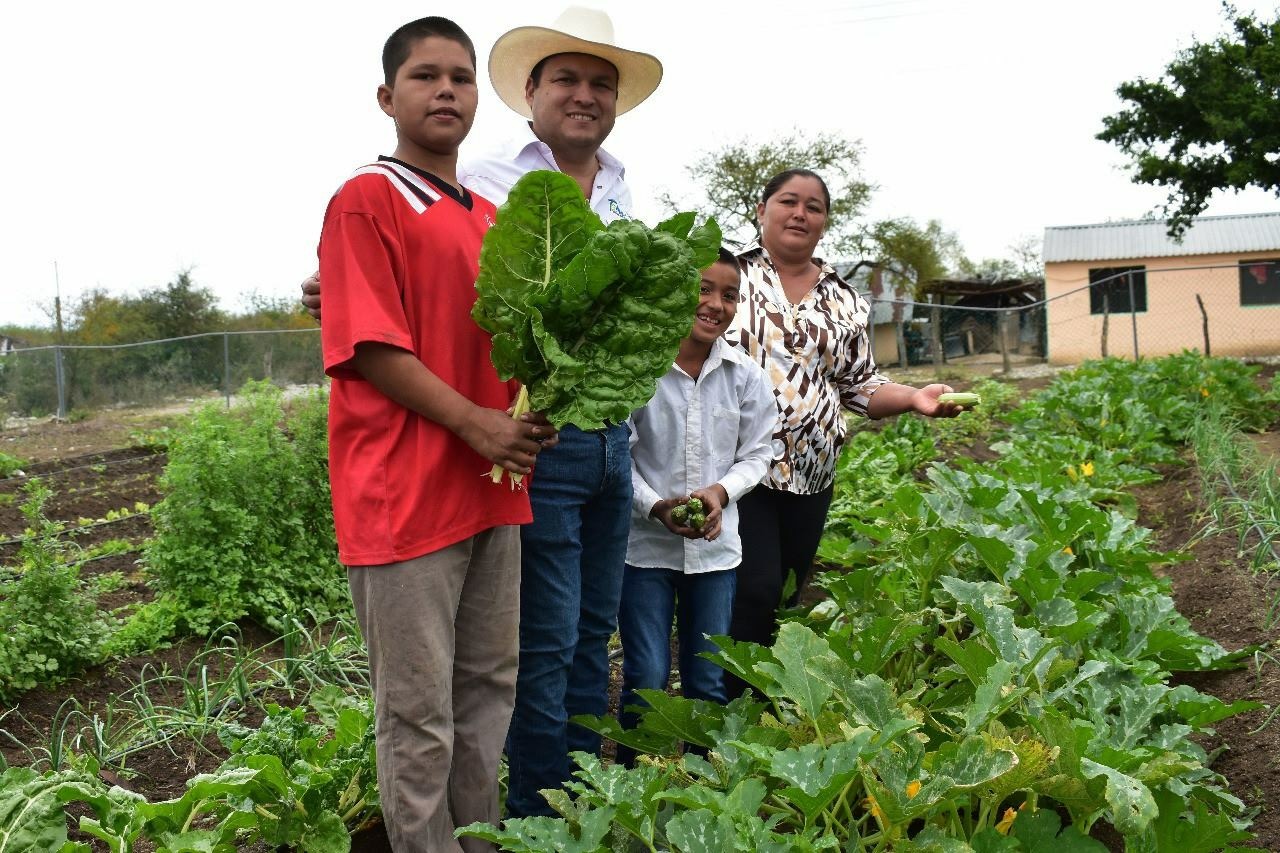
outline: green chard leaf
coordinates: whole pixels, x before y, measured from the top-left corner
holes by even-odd
[[[634,220],[618,220],[605,229],[572,179],[558,172],[536,171],[517,181],[483,243],[473,319],[493,336],[493,361],[501,378],[516,378],[528,387],[532,409],[545,411],[552,423],[596,430],[608,422],[621,422],[651,398],[659,378],[669,369],[682,339],[689,334],[697,301],[700,270],[714,261],[721,237],[714,220],[694,229],[692,215],[677,215],[653,230]]]

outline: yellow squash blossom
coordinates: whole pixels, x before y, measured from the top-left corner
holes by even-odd
[[[1017,816],[1017,811],[1011,807],[1006,809],[1000,821],[995,826],[996,831],[1003,835],[1007,835],[1013,823]]]
[[[1074,465],[1069,465],[1066,470],[1067,474],[1073,483],[1078,481],[1078,475]]]
[[[1090,477],[1094,475],[1094,465],[1091,461],[1087,461],[1081,464],[1081,473],[1086,477]]]
[[[908,799],[914,798],[919,792],[922,786],[920,780],[915,780],[908,783],[905,790]]]
[[[1070,546],[1067,546],[1062,549],[1062,552],[1068,555],[1073,555],[1074,553]]]
[[[863,804],[864,808],[868,809],[872,815],[878,820],[883,821],[885,817],[883,812],[880,808],[874,796],[870,795],[864,799]]]

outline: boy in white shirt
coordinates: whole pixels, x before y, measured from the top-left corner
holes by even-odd
[[[740,269],[733,254],[722,248],[718,260],[702,273],[700,300],[690,334],[682,341],[674,366],[660,379],[653,400],[631,416],[633,511],[619,615],[624,667],[619,716],[624,727],[634,726],[637,715],[626,708],[643,703],[634,693],[638,688],[665,689],[671,670],[670,638],[674,619],[678,630],[679,672],[685,697],[726,702],[723,669],[697,654],[715,649],[705,636],[728,634],[733,605],[736,567],[741,560],[736,501],[762,480],[772,457],[772,440],[778,419],[777,407],[765,371],[722,338],[738,310]],[[697,498],[706,520],[693,518],[677,508]],[[635,752],[619,745],[618,762],[631,764]]]

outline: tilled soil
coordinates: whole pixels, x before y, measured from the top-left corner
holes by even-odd
[[[1270,719],[1272,709],[1280,708],[1280,629],[1267,622],[1270,605],[1280,594],[1275,576],[1254,574],[1235,534],[1202,535],[1208,520],[1200,515],[1204,502],[1193,465],[1165,470],[1163,482],[1137,490],[1141,523],[1154,529],[1157,543],[1164,551],[1185,549],[1189,559],[1166,567],[1178,606],[1197,630],[1231,650],[1258,647],[1249,666],[1232,672],[1187,675],[1185,682],[1227,701],[1247,699],[1263,703],[1263,709],[1223,720],[1205,746],[1217,751],[1212,767],[1228,779],[1232,792],[1259,811],[1254,820],[1255,846],[1280,851],[1280,719]],[[24,470],[42,477],[56,490],[47,514],[74,525],[78,519],[96,519],[141,501],[152,504],[160,497],[155,484],[165,457],[137,448],[124,450],[128,430],[107,424],[95,430],[92,423],[57,425],[16,435],[6,429],[0,449],[36,460]],[[106,709],[139,680],[161,672],[182,673],[205,647],[204,641],[189,640],[152,654],[97,667],[70,683],[25,693],[0,720],[0,755],[12,765],[28,764],[51,745],[51,732],[76,708],[88,718]],[[153,746],[129,757],[123,773],[107,771],[103,777],[156,799],[180,796],[190,775],[215,769],[226,753],[209,737],[201,746]],[[106,607],[124,606],[152,595],[135,564],[138,552],[108,556],[84,567],[86,575],[120,570],[128,582],[102,603]],[[19,510],[23,477],[0,481],[0,509],[0,540],[20,537],[25,526]],[[139,542],[151,533],[148,517],[81,530],[75,540],[85,548],[114,537]],[[1263,453],[1280,454],[1280,434],[1275,431],[1253,438]],[[271,638],[263,629],[242,624],[244,646],[259,646]],[[375,833],[354,839],[357,850],[386,850],[385,836]],[[152,698],[157,703],[181,701],[180,690],[171,683]],[[0,564],[9,564],[17,548],[0,544]]]
[[[1230,651],[1255,646],[1259,649],[1248,666],[1234,671],[1188,674],[1181,680],[1226,702],[1244,699],[1262,703],[1264,708],[1225,719],[1216,725],[1217,736],[1203,743],[1209,751],[1219,750],[1211,767],[1228,779],[1232,793],[1259,810],[1252,825],[1258,848],[1280,851],[1280,719],[1271,719],[1272,711],[1280,706],[1280,628],[1266,620],[1269,608],[1280,594],[1280,583],[1275,575],[1255,574],[1250,570],[1251,555],[1239,553],[1239,538],[1235,533],[1203,535],[1209,520],[1203,516],[1199,477],[1192,466],[1164,470],[1163,482],[1136,490],[1141,508],[1139,522],[1154,529],[1155,542],[1164,550],[1181,550],[1191,559],[1165,567],[1179,610],[1199,633],[1212,638]],[[1246,548],[1257,547],[1256,538],[1246,541]]]

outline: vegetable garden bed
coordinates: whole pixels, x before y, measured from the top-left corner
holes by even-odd
[[[1255,846],[1280,850],[1280,828],[1273,809],[1280,800],[1280,721],[1269,721],[1270,709],[1280,706],[1277,631],[1267,624],[1267,604],[1278,592],[1272,576],[1250,572],[1251,555],[1241,552],[1235,531],[1197,537],[1204,524],[1198,479],[1193,468],[1163,464],[1157,468],[1163,480],[1134,488],[1139,522],[1155,531],[1153,549],[1171,551],[1187,546],[1188,559],[1158,569],[1172,580],[1174,598],[1194,629],[1232,650],[1255,645],[1259,650],[1243,669],[1181,675],[1174,680],[1219,697],[1224,703],[1252,699],[1265,707],[1215,722],[1217,737],[1197,737],[1208,751],[1225,744],[1229,749],[1212,755],[1211,768],[1227,776],[1232,793],[1261,811],[1254,817]],[[339,656],[326,642],[347,629],[340,625],[302,641],[296,636],[290,648],[267,645],[275,634],[242,619],[237,641],[210,652],[205,637],[179,641],[165,650],[109,661],[58,687],[42,687],[18,694],[0,726],[22,744],[0,737],[1,753],[8,764],[47,767],[50,759],[75,747],[83,754],[92,752],[95,711],[101,728],[107,708],[115,709],[116,733],[125,727],[120,698],[140,681],[150,681],[156,689],[148,694],[154,704],[217,710],[216,718],[255,728],[264,718],[265,704],[305,705],[315,689],[342,680]],[[101,779],[137,791],[153,802],[181,797],[191,776],[215,770],[231,754],[207,726],[203,731],[187,718],[186,738],[147,747],[129,756],[122,767],[103,767]],[[133,450],[104,459],[64,459],[62,467],[86,466],[59,479],[74,485],[50,500],[51,515],[66,522],[102,518],[110,511],[155,502],[158,462],[117,464],[96,470],[105,461],[124,460]],[[148,600],[153,593],[133,564],[137,554],[117,554],[85,567],[85,575],[119,571],[127,582],[108,592],[113,605]],[[280,661],[314,660],[322,651],[325,679],[279,679],[262,687]],[[919,468],[911,425],[892,434],[894,463],[911,472]],[[942,454],[991,462],[996,455],[975,435],[962,435]],[[13,500],[8,507],[0,506],[0,539],[20,536]],[[90,547],[113,538],[106,532],[123,524],[89,529],[80,544]],[[1097,824],[1098,835],[1116,850],[1119,839]],[[130,538],[146,536],[147,515],[129,523],[145,525],[142,531],[131,529]],[[1177,853],[1214,848],[1185,841]],[[864,821],[870,812],[865,804],[854,803],[854,814]],[[888,478],[888,462],[878,460],[878,472]],[[75,807],[73,817],[92,814],[87,808]],[[18,483],[0,484],[0,495]],[[171,679],[156,679],[162,671],[176,675]],[[846,496],[849,507],[863,499]],[[110,741],[110,724],[100,734]]]

